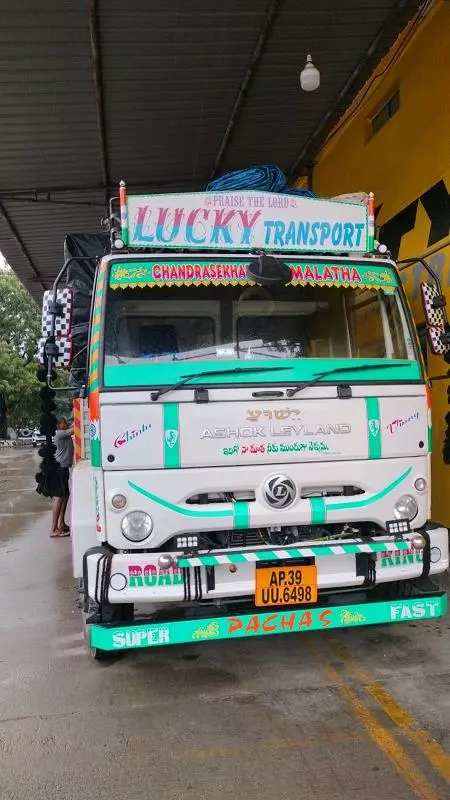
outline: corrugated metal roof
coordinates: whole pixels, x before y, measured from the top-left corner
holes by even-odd
[[[288,172],[330,108],[334,109],[328,128],[353,95],[420,4],[413,0],[222,0],[220,4],[205,0],[44,0],[3,0],[0,36],[0,178],[1,250],[34,295],[50,285],[62,262],[62,248],[65,232],[98,231],[104,211],[103,178],[112,187],[123,177],[129,185],[161,191],[202,189],[211,175],[222,143],[224,147],[218,173],[252,164],[275,162]],[[309,50],[321,72],[321,87],[310,95],[299,90],[299,74]],[[229,137],[223,141],[233,108],[250,63],[254,68]],[[361,64],[375,41],[374,53],[343,97],[336,101],[357,66]],[[90,37],[98,38],[97,85]],[[104,151],[102,159],[100,129],[104,122]]]

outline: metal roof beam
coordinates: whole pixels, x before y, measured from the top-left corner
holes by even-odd
[[[91,50],[93,66],[93,71],[94,91],[100,152],[102,185],[105,191],[105,201],[107,212],[109,214],[109,198],[108,187],[110,183],[106,134],[106,122],[104,104],[104,93],[102,67],[100,48],[98,3],[97,0],[88,0],[88,14]]]
[[[40,195],[48,195],[68,193],[77,194],[101,192],[105,189],[118,192],[118,184],[108,183],[105,188],[102,182],[101,184],[64,186],[53,186],[18,188],[9,188],[3,192],[0,191],[0,197],[8,198],[13,196],[17,199],[21,195],[31,195],[35,196]],[[132,188],[145,188],[149,190],[178,184],[193,186],[197,187],[201,180],[189,177],[177,178],[156,181],[152,180],[132,182]]]
[[[104,208],[104,203],[102,202],[64,199],[54,199],[48,194],[41,196],[37,194],[33,194],[30,196],[15,195],[15,194],[6,193],[4,194],[0,194],[0,200],[7,200],[11,202],[27,204],[45,204],[80,207],[97,207]]]
[[[0,201],[0,214],[9,229],[10,232],[17,244],[23,256],[27,262],[35,278],[39,283],[44,291],[46,287],[41,274],[34,263],[34,262],[16,227],[10,218],[3,204]]]
[[[260,31],[248,64],[246,72],[240,86],[222,139],[210,175],[210,180],[215,178],[223,160],[224,155],[237,120],[243,106],[249,86],[253,78],[269,36],[282,2],[282,0],[270,0]]]

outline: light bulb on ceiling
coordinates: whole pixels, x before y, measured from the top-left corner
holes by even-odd
[[[306,63],[300,74],[300,83],[303,90],[308,92],[316,90],[320,84],[320,72],[314,65],[310,54],[307,55]]]

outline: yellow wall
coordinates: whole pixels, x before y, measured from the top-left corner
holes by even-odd
[[[399,238],[398,259],[424,255],[440,274],[450,316],[450,196],[450,144],[450,3],[444,0],[436,3],[423,19],[405,31],[374,73],[387,72],[374,81],[370,79],[323,148],[314,171],[314,189],[319,195],[328,196],[360,190],[374,191],[378,207],[377,225],[381,228],[379,238],[383,242],[383,227],[388,241],[400,227],[401,219],[397,215],[404,210],[413,227]],[[445,466],[441,455],[446,425],[444,417],[450,410],[447,400],[448,380],[433,382],[432,395],[433,437],[432,475],[432,515],[436,519],[450,526],[450,466]],[[424,279],[420,266],[412,266],[401,274],[418,324],[424,320],[419,297],[419,282]],[[400,92],[400,108],[381,130],[372,136],[370,120],[397,88]],[[448,367],[441,357],[435,357],[428,354],[428,372],[431,377],[446,373]]]

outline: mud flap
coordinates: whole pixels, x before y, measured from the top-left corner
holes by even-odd
[[[110,605],[108,595],[111,573],[112,560],[114,555],[112,551],[103,546],[97,546],[87,550],[83,557],[83,566],[84,600],[83,608],[84,614],[88,614],[91,610],[90,616],[86,618],[86,624],[90,624],[102,622],[112,622],[119,619],[130,622],[133,618],[133,604],[115,605]],[[88,593],[88,573],[87,558],[91,555],[99,555],[96,567],[96,574],[94,596],[94,601],[97,607],[92,610],[92,601]]]
[[[356,567],[356,575],[364,578],[363,587],[371,588],[375,586],[376,582],[376,555],[368,553],[361,553],[355,555]]]
[[[422,577],[426,577],[429,575],[431,562],[431,552],[430,535],[425,529],[420,531],[424,538],[426,542],[425,547],[423,551],[423,562]]]

